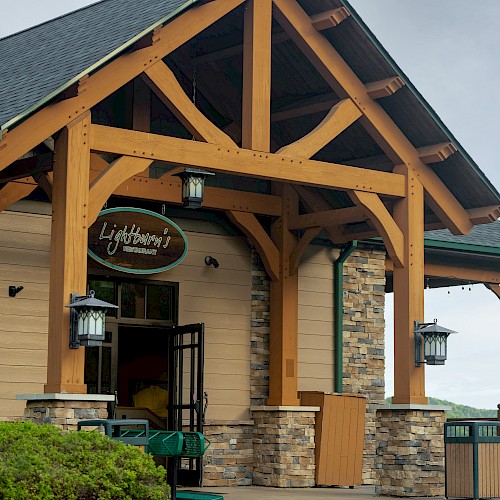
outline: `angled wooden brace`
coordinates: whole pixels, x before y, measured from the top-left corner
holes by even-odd
[[[321,231],[321,227],[314,227],[306,230],[304,234],[298,242],[292,252],[289,259],[289,272],[291,276],[297,273],[300,262],[305,250],[311,242]]]
[[[106,201],[113,192],[125,181],[148,168],[151,164],[152,160],[138,158],[125,156],[124,155],[110,164],[90,183],[88,220],[89,226],[93,224]],[[93,155],[91,161],[95,161],[95,156]]]
[[[46,194],[48,198],[52,201],[52,197],[53,179],[52,173],[41,172],[33,175],[34,180],[37,182],[38,186],[42,188]]]
[[[276,246],[257,219],[253,214],[245,212],[234,211],[230,210],[227,214],[232,222],[243,231],[243,233],[247,236],[257,249],[262,260],[265,268],[272,281],[279,281],[279,252]]]
[[[158,62],[145,70],[143,77],[146,82],[156,95],[196,139],[210,143],[236,147],[236,145],[233,140],[218,128],[200,111],[186,94],[173,73],[167,65],[162,61]]]
[[[285,146],[278,150],[277,154],[307,158],[310,158],[349,127],[353,123],[362,116],[361,112],[351,99],[345,99],[336,104],[318,126],[309,133],[295,142]]]
[[[314,212],[325,211],[331,209],[331,206],[323,199],[305,187],[295,184],[293,186],[300,198],[302,202],[309,211]],[[336,225],[334,226],[329,226],[325,227],[325,230],[328,234],[333,244],[338,243],[343,240],[342,230],[341,226]]]
[[[371,221],[377,229],[384,242],[390,257],[393,261],[396,267],[404,267],[405,260],[404,251],[404,235],[377,194],[357,191],[353,191],[349,193],[353,201],[357,204],[363,205],[371,214]]]
[[[29,195],[37,186],[37,184],[33,182],[29,183],[20,180],[16,181],[8,182],[0,191],[0,213],[14,203]]]

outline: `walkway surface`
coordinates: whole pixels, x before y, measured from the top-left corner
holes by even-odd
[[[343,500],[371,500],[375,498],[379,499],[382,498],[375,495],[375,490],[373,486],[362,486],[351,489],[347,488],[329,488],[325,487],[309,488],[271,488],[265,487],[251,486],[249,487],[223,487],[189,488],[189,490],[222,495],[225,500],[278,500],[282,499],[295,500],[330,500],[334,499]],[[179,491],[187,490],[188,488],[180,488]]]

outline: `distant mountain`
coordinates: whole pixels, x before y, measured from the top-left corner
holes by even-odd
[[[444,400],[429,397],[429,404],[435,405],[448,406],[452,408],[446,412],[446,418],[488,418],[497,419],[497,410],[491,409],[479,409],[469,406],[457,404]],[[386,403],[390,404],[392,398],[386,398]]]

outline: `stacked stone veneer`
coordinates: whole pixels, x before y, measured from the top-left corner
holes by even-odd
[[[204,434],[211,444],[204,456],[203,486],[245,486],[252,485],[254,464],[254,455],[253,442],[254,432],[253,421],[237,422],[213,422],[204,424]]]
[[[445,492],[444,484],[445,480],[444,461],[444,434],[445,410],[418,410],[384,409],[378,411],[377,437],[378,441],[376,466],[379,476],[379,483],[376,487],[376,492],[381,495],[394,496],[415,496],[419,497],[428,496],[444,496]]]
[[[77,430],[77,423],[81,420],[100,419],[104,419],[108,418],[107,401],[86,401],[64,400],[28,400],[24,413],[24,420],[31,421],[37,423],[49,423],[57,426],[64,430]]]
[[[385,366],[384,347],[385,267],[386,251],[367,248],[359,248],[349,257],[344,265],[344,325],[343,380],[345,393],[367,395],[366,433],[364,449],[363,480],[364,484],[374,484],[376,480],[375,460],[376,456],[376,407],[384,403],[385,392],[384,381],[384,370]],[[250,380],[251,402],[253,406],[264,405],[268,397],[269,375],[269,279],[255,250],[252,255],[251,350],[251,375]]]
[[[384,335],[385,323],[384,318],[385,296],[385,251],[370,249],[360,249],[352,253],[344,265],[344,303],[343,384],[345,393],[367,395],[366,428],[364,451],[363,476],[363,484],[374,484],[377,480],[375,468],[376,452],[376,405],[384,404],[385,392],[384,376],[385,360],[384,350],[385,346]]]
[[[276,487],[311,487],[315,485],[314,429],[315,423],[315,411],[304,411],[299,408],[293,410],[275,409],[267,407],[262,407],[253,411],[254,425],[254,470],[253,485]]]
[[[250,333],[251,337],[250,378],[250,398],[252,406],[260,406],[265,405],[269,394],[269,342],[270,320],[270,282],[259,256],[257,252],[252,251],[251,272],[252,281],[251,292],[251,318]]]

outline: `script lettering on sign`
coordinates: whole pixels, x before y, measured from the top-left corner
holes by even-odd
[[[123,207],[104,210],[99,215],[96,221],[89,230],[89,246],[88,253],[96,261],[108,267],[128,273],[139,274],[151,274],[160,272],[170,269],[180,263],[187,253],[187,240],[181,229],[169,219],[156,213],[147,210]]]

